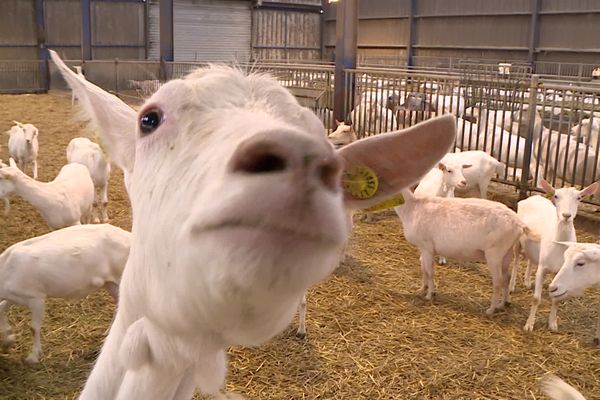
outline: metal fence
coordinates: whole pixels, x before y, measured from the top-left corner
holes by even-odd
[[[16,61],[6,60],[0,61],[0,93],[28,93],[43,92],[47,91],[48,84],[47,69],[45,62],[34,60],[20,60]]]
[[[462,63],[452,70],[361,68],[346,70],[345,116],[353,122],[359,136],[363,137],[406,127],[440,114],[451,113],[457,118],[456,150],[484,150],[504,163],[505,167],[499,181],[519,188],[522,192],[538,188],[540,179],[544,178],[558,187],[566,185],[585,186],[600,178],[599,164],[600,146],[600,89],[590,84],[572,82],[566,85],[559,82],[541,80],[528,69],[511,66],[510,74],[490,64]],[[198,67],[207,65],[202,63],[164,63],[152,61],[113,61],[88,61],[82,66],[87,79],[133,103],[140,102],[152,94],[167,80],[181,77]],[[236,64],[237,68],[260,72],[268,72],[295,95],[301,104],[312,109],[322,120],[328,129],[333,129],[334,66],[327,65],[285,64],[272,63]],[[42,79],[33,72],[31,80],[33,86]],[[60,78],[56,71],[51,71],[54,85]],[[596,196],[595,203],[600,204]]]

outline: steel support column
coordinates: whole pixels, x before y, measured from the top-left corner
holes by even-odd
[[[38,58],[40,62],[40,85],[46,92],[49,88],[49,79],[48,58],[49,54],[46,45],[45,13],[44,8],[44,0],[35,0],[35,10],[36,22],[37,36]]]
[[[174,17],[173,0],[161,0],[160,3],[159,15],[160,23],[160,59],[164,61],[174,61]]]
[[[408,41],[406,51],[406,65],[410,67],[414,65],[413,57],[414,55],[414,46],[416,42],[416,20],[415,16],[416,14],[417,0],[410,0],[409,16],[408,23],[409,32],[408,33]]]
[[[528,62],[531,66],[533,71],[535,72],[536,51],[539,44],[539,16],[540,12],[541,0],[531,0],[531,15],[530,32],[530,36],[528,54]]]
[[[337,3],[336,26],[335,70],[334,95],[334,118],[341,120],[345,119],[347,113],[351,111],[354,106],[354,82],[347,81],[344,70],[356,68],[357,58],[357,36],[358,14],[358,0],[343,0]],[[348,99],[347,110],[345,108],[345,99]]]
[[[81,0],[81,11],[82,31],[81,52],[81,56],[82,60],[91,60],[92,58],[91,28],[91,0]]]

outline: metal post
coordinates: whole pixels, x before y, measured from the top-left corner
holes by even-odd
[[[81,11],[82,31],[81,52],[81,56],[82,60],[92,60],[91,30],[91,0],[81,0]]]
[[[532,71],[535,71],[536,51],[539,44],[539,16],[541,0],[531,0],[531,15],[530,32],[529,49],[528,58],[528,62],[532,68]]]
[[[339,120],[344,120],[347,112],[350,112],[354,106],[353,82],[349,82],[348,88],[346,84],[345,73],[345,69],[351,69],[356,68],[357,50],[358,0],[344,0],[337,3],[336,28],[335,69],[334,96],[334,117]],[[344,101],[346,94],[350,91],[348,110],[345,110]]]
[[[531,164],[531,158],[534,138],[534,134],[540,134],[535,132],[534,133],[535,123],[535,118],[537,102],[537,95],[539,83],[539,75],[532,75],[530,87],[528,106],[529,106],[528,113],[528,130],[525,144],[523,162],[523,166],[521,176],[519,195],[519,200],[525,199],[527,197],[528,183]]]
[[[173,0],[161,0],[160,3],[159,13],[160,25],[160,59],[166,61],[174,61],[174,26],[173,19],[174,15],[173,6]]]
[[[414,46],[416,39],[416,21],[415,17],[417,4],[416,5],[417,0],[410,0],[410,4],[408,24],[409,25],[408,40],[406,54],[406,64],[409,68],[414,65],[413,57],[414,57]]]
[[[49,89],[49,79],[48,56],[48,52],[46,46],[45,14],[44,9],[44,0],[35,0],[35,7],[36,21],[37,35],[38,57],[40,64],[40,68],[41,88],[46,91]]]

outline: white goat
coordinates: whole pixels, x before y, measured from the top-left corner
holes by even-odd
[[[540,236],[539,240],[525,239],[521,241],[520,245],[528,260],[538,265],[536,275],[533,298],[529,316],[523,330],[531,332],[534,327],[537,309],[541,301],[542,288],[545,275],[550,272],[557,273],[563,263],[564,246],[556,245],[555,241],[567,241],[576,242],[576,233],[573,222],[576,216],[579,203],[584,197],[593,194],[599,187],[598,181],[581,190],[570,188],[555,189],[546,181],[542,179],[541,184],[543,189],[549,194],[553,196],[554,203],[539,195],[533,196],[519,202],[517,207],[519,217],[532,231]],[[557,301],[553,299],[548,323],[549,330],[557,331]],[[516,275],[516,268],[512,274]],[[526,270],[526,277],[530,274]]]
[[[80,396],[80,400],[143,398],[147,400],[190,399],[197,387],[203,393],[215,394],[222,387],[226,371],[225,349],[232,345],[259,345],[284,329],[290,322],[306,289],[332,272],[348,236],[346,210],[373,206],[417,180],[445,154],[451,145],[455,134],[453,117],[440,117],[401,132],[385,134],[354,142],[336,152],[323,133],[325,128],[313,112],[300,106],[292,94],[267,75],[247,75],[238,69],[214,66],[196,70],[183,79],[172,80],[160,88],[137,113],[119,99],[73,73],[53,51],[49,52],[105,143],[112,162],[123,169],[133,211],[132,247],[120,286],[119,308],[98,360]],[[342,161],[346,169],[346,192],[341,190]],[[363,191],[362,172],[371,177]],[[377,190],[371,190],[373,182],[378,181]]]
[[[585,398],[579,391],[556,376],[552,375],[548,375],[542,380],[541,385],[543,392],[553,400],[586,400]]]
[[[393,111],[384,106],[374,103],[375,104],[360,102],[351,113],[352,122],[358,132],[366,136],[395,130],[398,126],[396,117]]]
[[[481,198],[486,199],[489,185],[492,179],[496,175],[502,175],[504,171],[505,165],[497,160],[493,157],[485,152],[480,150],[473,150],[453,153],[449,153],[443,158],[441,162],[454,162],[466,165],[471,165],[471,167],[463,171],[464,178],[466,182],[466,187],[458,187],[459,191],[463,190],[468,191],[472,189],[478,189]]]
[[[586,289],[600,286],[600,245],[595,243],[558,242],[557,245],[562,246],[564,250],[564,262],[559,271],[549,286],[549,295],[554,300],[561,301],[571,297],[576,297],[581,296]],[[600,345],[600,319],[597,324],[594,339],[594,345]]]
[[[490,270],[493,288],[490,306],[485,313],[491,314],[509,302],[509,292],[510,264],[513,254],[513,248],[522,236],[529,236],[529,230],[518,218],[516,214],[503,204],[482,199],[472,199],[431,197],[415,198],[409,190],[402,190],[406,204],[394,208],[402,223],[406,240],[418,247],[421,254],[422,285],[421,290],[427,300],[431,300],[434,293],[433,262],[433,254],[464,261],[486,261]]]
[[[32,165],[33,179],[37,179],[38,172],[37,163],[37,159],[39,146],[38,141],[38,129],[33,125],[28,123],[24,124],[14,121],[13,122],[17,125],[12,126],[9,132],[10,137],[8,142],[9,154],[16,162],[20,170],[25,172],[25,168],[30,162]]]
[[[329,140],[334,146],[336,148],[342,147],[351,143],[357,140],[357,135],[352,124],[347,124],[343,121],[336,120],[336,130],[329,134],[328,137]]]
[[[591,182],[598,179],[600,171],[596,163],[596,150],[577,141],[576,138],[561,134],[555,131],[551,131],[544,127],[541,132],[541,138],[536,140],[533,145],[532,170],[535,160],[540,160],[541,173],[547,167],[548,176],[554,176],[572,184],[582,184],[582,182]]]
[[[600,136],[600,119],[596,118],[595,117],[592,122],[591,118],[587,118],[582,120],[580,124],[573,126],[571,130],[572,137],[579,137],[583,138],[583,142],[587,145],[591,147],[594,151],[598,151],[598,144]]]
[[[94,186],[87,168],[80,164],[68,164],[63,166],[54,180],[47,183],[37,181],[31,178],[18,169],[12,157],[9,161],[10,166],[0,168],[0,177],[6,180],[3,184],[7,192],[14,192],[33,205],[40,213],[50,229],[58,229],[73,225],[90,222],[92,207],[94,199]]]
[[[9,198],[13,191],[13,186],[8,180],[4,180],[0,179],[0,198],[2,198],[4,202],[4,216],[8,216],[10,209],[10,200]],[[0,168],[8,167],[8,165],[3,163],[0,159]]]
[[[92,218],[94,222],[108,222],[107,206],[108,200],[108,183],[110,176],[111,168],[110,164],[105,158],[100,146],[87,138],[80,137],[72,139],[67,147],[67,159],[69,163],[77,162],[87,167],[94,185],[95,193]]]
[[[5,315],[6,308],[11,304],[30,308],[32,312],[33,347],[26,360],[29,363],[37,363],[41,354],[40,330],[43,318],[46,298],[55,297],[70,299],[79,299],[100,288],[105,288],[117,302],[118,286],[129,253],[130,241],[130,233],[110,224],[72,226],[14,244],[4,251],[0,256],[0,333],[4,345],[10,345],[15,340]]]
[[[431,169],[419,183],[414,192],[415,197],[454,197],[455,188],[466,188],[466,181],[464,175],[464,169],[470,168],[471,164],[463,164],[459,162],[450,160],[441,161],[436,168]],[[446,264],[446,259],[443,257],[439,257],[439,264],[442,265]]]

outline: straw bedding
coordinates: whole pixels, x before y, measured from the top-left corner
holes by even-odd
[[[377,223],[356,222],[347,259],[329,279],[311,290],[308,297],[307,338],[301,341],[294,336],[295,324],[269,343],[256,348],[234,348],[230,350],[230,364],[227,389],[254,399],[543,399],[537,380],[547,372],[555,373],[578,388],[590,399],[600,399],[600,352],[590,344],[598,316],[600,296],[595,294],[566,302],[559,309],[559,333],[550,333],[545,326],[550,302],[543,300],[534,334],[524,334],[521,329],[527,317],[531,294],[523,287],[521,278],[511,307],[491,317],[484,315],[492,291],[486,265],[450,262],[448,266],[436,267],[437,294],[431,303],[416,294],[420,284],[417,250],[403,239],[399,220],[390,211],[379,214]],[[106,293],[97,293],[80,302],[70,303],[54,299],[48,300],[42,332],[44,358],[39,366],[27,367],[22,360],[30,351],[29,312],[11,307],[9,319],[18,338],[13,348],[0,352],[0,399],[74,399],[85,381],[112,318],[114,307]],[[82,125],[71,122],[70,97],[62,92],[48,95],[0,96],[0,131],[7,131],[13,119],[34,124],[40,129],[40,181],[52,180],[66,159],[65,150],[69,140],[82,134]],[[30,205],[13,196],[11,214],[5,218],[0,212],[0,251],[15,242],[48,232],[41,218]],[[114,168],[109,191],[109,215],[113,224],[129,230],[131,222],[129,205],[122,181],[122,173]],[[579,231],[579,241],[596,241],[597,230]],[[7,153],[5,136],[0,157],[6,161]]]

